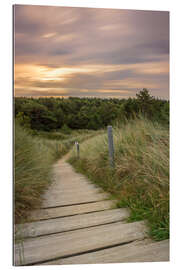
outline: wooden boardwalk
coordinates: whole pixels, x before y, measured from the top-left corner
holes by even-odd
[[[75,172],[71,165],[66,162],[66,156],[54,165],[53,171],[54,175],[53,177],[54,181],[44,195],[42,208],[37,210],[32,213],[32,222],[25,224],[16,226],[17,234],[19,234],[25,239],[19,242],[15,245],[14,254],[14,265],[53,265],[70,264],[103,263],[138,262],[169,261],[169,241],[154,242],[148,238],[146,232],[147,228],[144,222],[139,222],[127,223],[126,220],[129,215],[128,209],[115,209],[115,202],[108,200],[108,195],[88,181],[84,176]]]

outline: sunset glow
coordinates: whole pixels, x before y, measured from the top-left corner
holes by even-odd
[[[25,96],[29,97],[48,96],[62,96],[66,97],[70,96],[89,97],[112,97],[123,98],[134,97],[139,90],[143,88],[148,88],[151,94],[156,97],[169,99],[169,13],[167,12],[96,9],[61,7],[31,6],[15,5],[14,10],[15,26],[14,24],[15,36],[15,48],[14,52],[15,60],[15,96]]]

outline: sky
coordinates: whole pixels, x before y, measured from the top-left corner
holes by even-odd
[[[135,97],[137,92],[146,87],[152,96],[163,99],[169,99],[169,12],[163,11],[145,11],[113,9],[60,7],[46,6],[14,5],[14,88],[15,96],[36,97],[89,97],[112,98],[124,98]]]

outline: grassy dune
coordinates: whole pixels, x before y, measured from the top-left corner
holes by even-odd
[[[158,124],[154,124],[146,119],[141,119],[128,122],[126,125],[114,128],[115,165],[114,169],[109,168],[108,151],[108,143],[106,133],[95,137],[86,141],[80,145],[80,159],[77,160],[73,151],[69,161],[75,166],[77,170],[84,173],[93,181],[107,191],[110,192],[112,197],[118,200],[117,207],[129,207],[131,210],[129,221],[133,221],[145,219],[149,225],[149,235],[156,240],[161,240],[169,237],[169,134],[168,129]]]
[[[51,140],[40,136],[32,136],[17,123],[15,126],[15,134],[14,169],[14,194],[15,194],[14,198],[15,202],[14,206],[15,222],[16,223],[27,221],[29,211],[36,208],[40,205],[42,200],[41,195],[44,191],[50,184],[52,179],[51,174],[52,164],[59,158],[66,153],[67,153],[74,143],[75,140],[80,142],[93,136],[98,133],[93,131],[91,132],[81,134],[77,132],[72,134],[71,136],[65,136],[65,140],[59,140],[55,139]],[[46,133],[46,138],[48,135]]]

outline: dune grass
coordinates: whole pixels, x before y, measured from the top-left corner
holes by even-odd
[[[20,223],[28,221],[29,211],[40,206],[42,199],[42,194],[50,184],[52,180],[51,169],[52,171],[52,164],[59,158],[69,151],[75,141],[81,142],[86,139],[95,136],[96,132],[83,133],[77,132],[71,136],[65,136],[65,140],[60,140],[54,139],[52,140],[44,138],[40,136],[32,136],[28,131],[24,129],[17,123],[15,125],[14,144],[15,148],[14,149],[14,213],[15,223]]]
[[[156,240],[161,240],[169,238],[169,133],[167,128],[162,126],[157,123],[153,123],[145,119],[135,119],[120,127],[115,127],[113,131],[115,154],[115,169],[110,168],[108,154],[108,144],[106,132],[86,141],[80,145],[80,158],[78,161],[73,150],[69,162],[79,171],[85,174],[94,182],[110,193],[113,198],[117,199],[117,207],[129,207],[131,211],[129,222],[140,220],[146,220],[149,226],[149,235]]]

